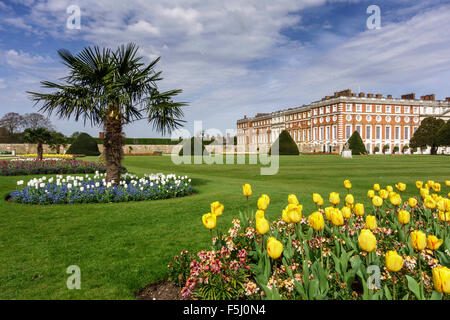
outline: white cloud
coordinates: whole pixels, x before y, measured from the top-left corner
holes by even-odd
[[[282,31],[288,28],[302,29],[302,9],[337,1],[315,0],[302,1],[284,0],[275,2],[267,0],[211,0],[207,1],[177,0],[169,2],[161,0],[147,1],[77,1],[82,13],[80,31],[64,29],[67,16],[65,9],[72,1],[50,0],[34,4],[25,20],[37,32],[49,35],[57,40],[83,40],[89,43],[113,47],[133,40],[140,46],[140,54],[150,61],[158,56],[162,57],[158,69],[163,70],[162,89],[183,88],[184,92],[178,99],[189,102],[185,117],[190,121],[201,119],[209,126],[222,129],[235,127],[235,122],[240,116],[300,105],[348,87],[358,90],[397,94],[412,90],[430,90],[435,87],[438,95],[443,95],[446,89],[442,79],[450,75],[450,21],[450,6],[442,5],[433,10],[424,10],[423,5],[414,11],[398,11],[402,15],[411,15],[394,24],[386,24],[383,18],[381,30],[368,30],[349,38],[334,33],[334,21],[324,21],[323,30],[313,42],[306,44],[285,37]],[[56,70],[35,69],[48,61],[45,57],[16,50],[0,52],[0,59],[5,60],[9,66],[18,68],[22,65],[35,68],[32,74],[26,74],[30,85],[18,78],[22,92],[30,87],[35,87],[38,80],[56,80],[66,71],[60,67]],[[149,136],[147,124],[139,123],[127,128],[127,134],[135,136]],[[396,15],[395,11],[381,14]]]

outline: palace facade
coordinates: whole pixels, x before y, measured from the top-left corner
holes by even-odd
[[[237,143],[239,148],[248,152],[267,152],[272,144],[283,130],[287,130],[297,144],[301,153],[340,153],[347,141],[354,131],[358,131],[369,153],[382,153],[384,147],[386,153],[393,153],[398,148],[399,152],[410,153],[409,142],[411,138],[423,119],[430,116],[443,119],[447,122],[450,118],[450,96],[444,100],[436,100],[434,94],[422,96],[418,100],[413,93],[394,98],[390,94],[385,97],[381,94],[363,93],[355,94],[349,89],[339,92],[335,92],[333,96],[326,96],[322,100],[298,107],[281,110],[270,113],[259,113],[252,117],[245,117],[237,121]],[[439,152],[450,152],[448,148]]]

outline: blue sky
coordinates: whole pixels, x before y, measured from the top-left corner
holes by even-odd
[[[76,1],[54,0],[43,1],[27,0],[8,1],[0,0],[0,116],[11,111],[25,113],[36,111],[26,94],[27,90],[39,90],[39,81],[44,80],[56,81],[67,73],[55,52],[62,47],[76,52],[89,45],[116,47],[131,40],[140,46],[140,53],[147,61],[162,56],[158,68],[163,71],[164,80],[160,84],[161,90],[179,88],[185,90],[178,100],[189,102],[186,111],[186,129],[193,133],[193,121],[203,120],[203,129],[216,128],[222,131],[235,128],[236,120],[242,117],[300,105],[317,100],[338,90],[349,88],[358,91],[399,95],[415,91],[417,95],[433,93],[440,99],[450,96],[448,81],[450,74],[450,1],[417,1],[393,0],[389,1],[327,0],[194,0]],[[85,127],[82,123],[51,118],[57,129],[66,134],[83,130],[96,136],[100,128]],[[129,137],[157,137],[145,121],[126,126],[125,131]],[[81,30],[66,29],[68,5],[78,5],[81,10]],[[365,12],[370,5],[378,5],[381,10],[381,29],[368,30],[366,24],[369,15]]]

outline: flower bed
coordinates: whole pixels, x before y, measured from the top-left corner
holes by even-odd
[[[46,159],[73,159],[73,155],[71,154],[43,154],[43,158]],[[19,155],[20,158],[37,158],[37,154],[22,154],[24,155]]]
[[[0,161],[0,176],[28,175],[41,174],[76,174],[102,172],[106,172],[106,167],[103,163],[95,162],[88,162],[79,160],[57,159],[45,159],[41,160],[33,159],[16,159],[12,160],[8,160]],[[122,171],[126,172],[125,167]]]
[[[84,176],[70,176],[64,177],[59,175],[55,178],[48,179],[45,177],[38,179],[36,178],[29,181],[26,187],[9,193],[12,200],[19,203],[44,205],[55,204],[101,203],[135,201],[165,199],[189,195],[196,191],[191,185],[191,180],[186,177],[178,177],[172,174],[168,175],[159,174],[153,175],[146,175],[142,178],[129,174],[125,174],[118,185],[114,185],[104,180],[105,174],[97,172],[94,177]],[[16,185],[21,186],[25,184],[24,181],[18,181]]]
[[[288,195],[288,204],[284,210],[280,208],[281,218],[271,223],[263,215],[270,203],[268,195],[263,195],[257,200],[257,212],[251,212],[247,204],[247,208],[239,212],[239,219],[235,219],[227,233],[221,234],[215,229],[225,208],[217,201],[211,204],[211,212],[202,216],[202,222],[211,234],[212,244],[208,251],[204,250],[195,254],[184,251],[169,264],[169,280],[184,286],[181,292],[184,298],[215,299],[341,299],[353,300],[400,299],[406,300],[450,299],[450,241],[449,237],[450,207],[450,194],[441,194],[441,184],[432,181],[415,183],[420,192],[418,196],[403,200],[402,195],[406,188],[404,183],[395,184],[396,190],[389,185],[382,189],[377,183],[367,194],[372,205],[368,208],[357,202],[351,193],[351,182],[347,180],[343,183],[347,190],[344,200],[339,193],[331,192],[329,199],[330,205],[326,206],[321,195],[316,193],[312,197],[317,209],[304,218],[303,208],[295,195]],[[250,185],[244,185],[243,192],[248,199],[252,193]],[[450,187],[450,181],[445,181],[446,187]]]

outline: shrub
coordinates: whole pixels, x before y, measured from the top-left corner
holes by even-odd
[[[183,146],[179,152],[180,157],[181,156],[185,155],[188,156],[196,156],[209,155],[208,151],[206,151],[204,142],[201,138],[191,137],[193,138],[183,140],[182,146],[183,144]]]
[[[347,142],[352,152],[352,155],[368,154],[364,144],[358,131],[355,131],[352,135]]]
[[[393,151],[393,153],[395,153],[399,152],[399,147],[398,146],[394,146]]]
[[[278,154],[281,155],[299,155],[299,151],[297,145],[292,138],[289,132],[285,130],[283,130],[277,139],[271,147],[269,153],[271,155],[273,151],[276,155],[277,144],[278,142]]]
[[[86,133],[80,133],[76,138],[71,145],[68,150],[67,153],[72,154],[83,154],[87,156],[96,156],[100,155],[100,154],[96,140]]]
[[[387,144],[386,143],[383,147],[383,153],[384,153],[389,150],[390,146]]]
[[[374,153],[381,151],[380,150],[378,146],[377,145],[374,149]]]

